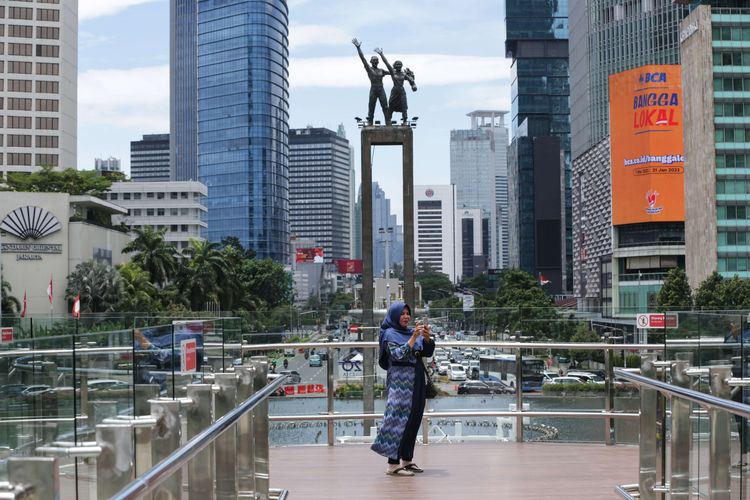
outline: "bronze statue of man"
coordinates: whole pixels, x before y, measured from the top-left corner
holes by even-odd
[[[392,68],[383,53],[382,49],[376,48],[374,51],[380,55],[392,78],[393,83],[388,104],[389,112],[391,116],[395,112],[402,112],[402,124],[406,125],[408,121],[408,113],[407,96],[404,87],[404,80],[409,81],[412,91],[417,92],[414,73],[408,68],[402,71],[403,62],[396,60]]]
[[[385,125],[390,125],[391,115],[388,105],[383,85],[383,77],[390,73],[378,67],[379,60],[377,56],[372,56],[369,66],[361,50],[361,43],[356,37],[351,41],[357,49],[358,53],[367,73],[371,83],[369,98],[367,121],[368,125],[372,125],[374,116],[376,101],[379,101],[384,114]]]

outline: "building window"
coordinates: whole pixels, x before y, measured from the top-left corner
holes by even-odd
[[[27,147],[25,148],[31,147],[31,135],[26,135],[8,134],[6,139],[8,147]]]
[[[141,200],[142,194],[140,193],[133,193],[133,199],[136,200]]]
[[[8,7],[8,18],[12,19],[33,20],[33,8],[17,7]]]
[[[44,39],[59,40],[60,36],[59,35],[59,28],[53,27],[41,26],[37,26],[37,39]]]
[[[7,101],[7,109],[10,110],[31,111],[32,100],[29,98],[16,98],[10,97]]]
[[[32,91],[32,80],[26,80],[8,79],[8,91],[11,92],[27,92],[27,93]]]
[[[14,166],[31,166],[31,153],[7,153],[7,165]]]
[[[24,129],[31,129],[31,117],[25,116],[8,116],[7,124],[7,128]]]
[[[43,9],[39,8],[37,11],[37,20],[40,21],[57,22],[60,18],[59,13],[61,12],[57,9]]]
[[[131,198],[131,193],[123,193],[123,200],[130,200]]]
[[[21,38],[33,38],[33,27],[24,25],[17,25],[9,24],[7,29],[8,37]]]
[[[57,130],[59,127],[59,118],[41,117],[36,117],[36,129],[43,130]]]
[[[36,54],[38,57],[42,57],[59,58],[59,46],[55,45],[44,45],[38,44],[36,47]]]
[[[117,201],[118,199],[118,193],[110,193],[110,197],[109,195],[110,200]]]
[[[58,166],[58,154],[36,154],[36,166]]]
[[[157,193],[157,199],[161,199],[160,200],[165,198],[165,193],[161,192]]]
[[[165,210],[163,208],[159,208],[158,210],[157,208],[157,216],[164,216],[165,214]]]
[[[8,61],[8,73],[21,74],[32,74],[32,62],[16,61]]]
[[[59,75],[59,63],[37,63],[37,75]]]
[[[58,136],[52,136],[36,135],[36,147],[41,148],[55,148],[59,147],[59,140]]]
[[[147,209],[146,211],[146,215],[149,216],[154,216],[154,209]]]
[[[32,56],[32,44],[18,43],[8,43],[8,55],[13,56]]]
[[[56,94],[59,93],[59,82],[55,81],[45,81],[41,80],[36,82],[37,92],[42,93],[52,93]]]

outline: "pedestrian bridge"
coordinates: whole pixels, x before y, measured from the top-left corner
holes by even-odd
[[[298,344],[299,349],[326,350],[323,390],[311,383],[313,394],[288,391],[293,373],[269,375],[268,353],[281,352],[289,344],[221,345],[222,353],[237,349],[239,362],[213,373],[184,375],[175,369],[162,384],[130,384],[124,401],[118,401],[120,386],[109,379],[113,389],[93,389],[87,378],[95,378],[103,368],[80,362],[82,384],[33,397],[0,420],[3,441],[0,498],[19,498],[33,490],[41,498],[321,498],[571,498],[683,498],[748,499],[747,469],[732,466],[741,459],[741,418],[750,418],[750,406],[732,400],[732,393],[750,381],[733,375],[731,361],[744,358],[743,345],[729,354],[723,339],[702,338],[657,344],[575,344],[576,349],[603,352],[606,382],[602,388],[560,392],[552,397],[515,390],[514,394],[464,399],[457,396],[440,396],[425,415],[415,460],[426,472],[410,477],[385,476],[385,460],[369,450],[368,442],[383,412],[368,399],[366,377],[359,412],[341,411],[333,366],[338,352],[353,347],[365,352],[363,364],[372,363],[376,342]],[[570,348],[570,344],[546,343],[483,342],[481,346],[516,353],[516,378],[523,387],[525,353]],[[4,350],[0,358],[24,358],[13,369],[37,369],[46,377],[48,367],[29,359],[29,350]],[[638,353],[641,368],[628,370],[613,367],[619,352]],[[81,360],[122,349],[81,344],[74,355]],[[48,413],[52,404],[72,409],[73,418]],[[471,347],[471,342],[448,342],[444,346]],[[50,352],[38,350],[33,355],[43,358]],[[473,407],[455,406],[471,400]]]

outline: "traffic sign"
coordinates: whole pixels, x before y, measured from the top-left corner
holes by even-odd
[[[195,372],[197,369],[197,344],[196,339],[187,339],[181,341],[181,371],[186,372]]]
[[[678,328],[678,313],[641,313],[636,315],[636,326],[640,329],[673,329]]]
[[[9,343],[13,342],[13,327],[2,327],[0,330],[0,344]]]

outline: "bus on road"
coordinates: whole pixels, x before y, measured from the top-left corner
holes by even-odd
[[[516,379],[516,356],[513,354],[495,354],[493,355],[482,355],[479,360],[480,366],[480,378],[494,377],[514,389],[519,385]],[[540,359],[535,356],[522,356],[522,382],[521,386],[523,392],[536,391],[541,390],[543,379],[543,373],[546,367],[544,360]]]

